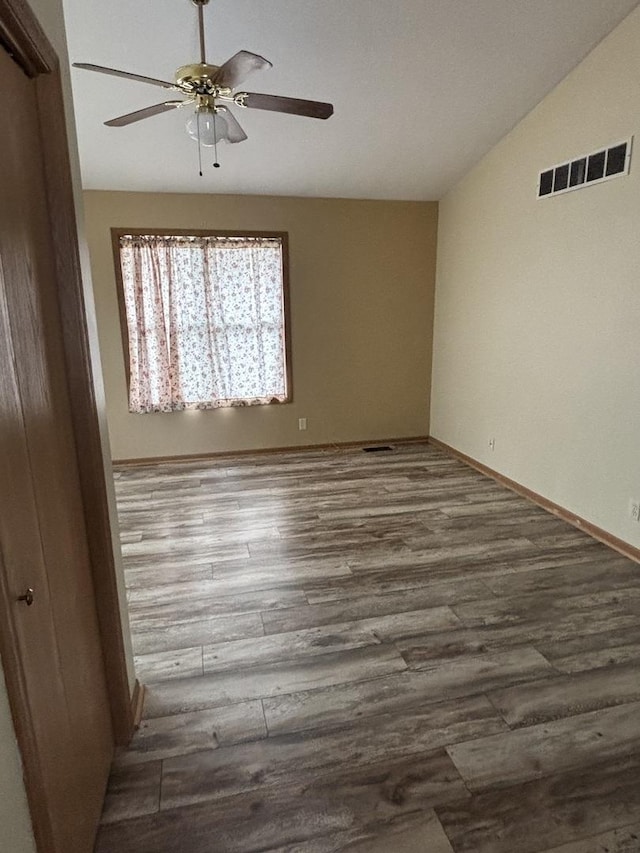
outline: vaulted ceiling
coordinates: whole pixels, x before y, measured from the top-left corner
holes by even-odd
[[[327,121],[235,108],[249,140],[220,148],[221,169],[211,169],[212,155],[206,150],[204,177],[198,176],[197,145],[185,133],[186,110],[176,110],[124,128],[105,128],[104,120],[162,101],[166,92],[152,86],[74,69],[72,75],[83,179],[85,188],[172,192],[238,193],[415,200],[438,199],[638,4],[638,0],[296,0],[211,0],[205,11],[209,63],[220,64],[241,48],[266,56],[275,66],[248,79],[247,90],[334,102],[336,114]],[[91,62],[172,81],[176,67],[198,60],[197,12],[190,0],[64,0],[71,62]]]

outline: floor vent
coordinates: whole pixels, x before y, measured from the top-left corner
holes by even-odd
[[[633,137],[628,140],[590,154],[578,157],[573,160],[550,168],[540,173],[538,184],[538,198],[543,198],[568,192],[629,174]]]
[[[364,452],[368,453],[383,452],[389,452],[393,450],[392,446],[386,445],[381,445],[379,446],[374,446],[366,447],[362,448]]]

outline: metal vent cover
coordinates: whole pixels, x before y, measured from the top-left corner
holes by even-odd
[[[546,169],[539,174],[537,193],[538,198],[544,198],[579,189],[629,174],[633,137],[606,148],[602,148],[590,154],[581,156]]]

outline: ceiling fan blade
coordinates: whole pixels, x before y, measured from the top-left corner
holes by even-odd
[[[103,123],[111,127],[121,127],[179,107],[186,102],[180,101],[170,101],[155,105],[120,116]]]
[[[221,86],[233,89],[239,85],[251,74],[256,71],[272,67],[272,63],[263,57],[244,50],[238,52],[220,67],[214,78],[213,82]]]
[[[256,93],[241,93],[240,103],[249,108],[273,111],[321,119],[328,119],[334,112],[333,105],[328,103]]]
[[[238,143],[248,139],[247,135],[231,111],[225,107],[218,107],[218,109],[222,110],[227,124],[228,135],[227,136],[229,143]]]
[[[179,89],[173,83],[145,76],[88,63],[73,63],[73,67],[97,72],[109,75],[116,76],[147,83],[169,89]]]

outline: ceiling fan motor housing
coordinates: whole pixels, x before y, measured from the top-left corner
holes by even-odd
[[[247,137],[230,110],[218,104],[218,99],[232,103],[237,107],[258,109],[322,119],[327,119],[334,113],[332,104],[279,96],[235,91],[251,73],[273,66],[266,58],[242,49],[220,66],[206,62],[206,53],[204,19],[204,7],[210,0],[192,0],[198,11],[198,30],[200,46],[200,61],[182,66],[176,71],[174,82],[89,63],[73,63],[74,67],[151,84],[167,90],[179,91],[186,96],[186,100],[170,100],[105,121],[106,126],[121,127],[188,105],[196,106],[196,117],[202,113],[221,114],[227,129],[227,141],[235,143],[244,141]]]
[[[220,67],[206,63],[196,63],[180,67],[176,72],[176,84],[194,93],[205,95],[231,95],[231,89],[227,87],[221,87],[212,82]]]

